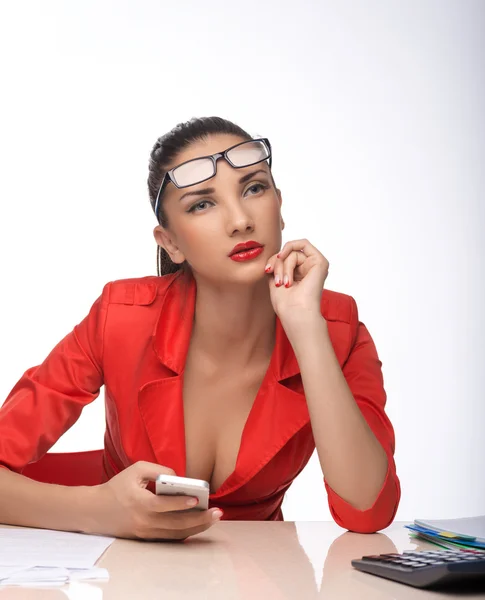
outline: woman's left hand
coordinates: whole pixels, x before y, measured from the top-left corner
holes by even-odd
[[[270,294],[273,307],[283,325],[287,322],[321,316],[321,296],[323,287],[329,271],[329,261],[306,239],[287,242],[277,255],[273,255],[266,266],[265,271],[269,276]]]

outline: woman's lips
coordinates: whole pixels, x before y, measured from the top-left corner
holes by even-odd
[[[260,255],[264,247],[260,246],[255,248],[248,250],[241,251],[231,255],[230,258],[234,261],[241,262],[253,259]]]

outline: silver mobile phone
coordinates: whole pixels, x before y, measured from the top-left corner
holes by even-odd
[[[197,497],[199,501],[196,506],[187,510],[208,510],[209,493],[210,487],[208,482],[203,480],[176,476],[171,475],[161,474],[156,478],[156,495],[182,495],[186,496]]]

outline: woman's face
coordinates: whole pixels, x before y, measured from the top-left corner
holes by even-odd
[[[217,161],[217,172],[214,177],[198,184],[180,189],[170,182],[164,191],[163,205],[168,221],[168,229],[158,226],[153,230],[157,243],[165,248],[174,262],[180,264],[186,259],[195,275],[199,274],[209,279],[248,282],[265,277],[264,268],[269,258],[280,250],[282,239],[281,232],[284,226],[280,210],[282,200],[280,191],[274,188],[271,180],[269,167],[266,161],[247,167],[235,169],[222,158]],[[221,152],[244,140],[238,136],[225,134],[213,134],[203,141],[196,141],[178,155],[171,168],[191,159]],[[228,256],[235,245],[249,240],[257,242],[263,246],[263,252],[254,259],[237,263]],[[213,187],[212,191],[199,196],[187,194]],[[242,184],[238,180],[251,173],[255,174]]]

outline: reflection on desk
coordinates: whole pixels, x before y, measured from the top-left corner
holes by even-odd
[[[96,564],[109,570],[110,578],[108,582],[77,583],[55,589],[4,588],[0,593],[0,600],[119,600],[141,598],[145,600],[169,600],[187,597],[217,600],[239,599],[243,600],[324,599],[414,600],[450,598],[446,592],[428,592],[356,571],[351,565],[351,560],[364,555],[401,552],[405,550],[437,549],[433,545],[411,539],[402,523],[396,522],[379,534],[358,534],[344,531],[332,522],[278,522],[222,521],[203,533],[181,542],[148,542],[117,539]],[[467,598],[485,598],[485,593],[467,594]]]

